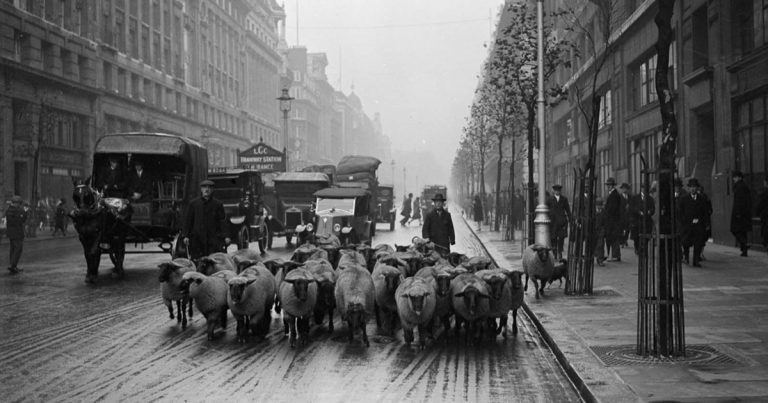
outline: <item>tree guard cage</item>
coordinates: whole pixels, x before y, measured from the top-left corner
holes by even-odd
[[[640,248],[636,248],[638,255],[638,279],[637,354],[641,356],[685,356],[685,340],[683,290],[680,235],[677,229],[677,215],[675,195],[671,188],[673,182],[674,170],[665,169],[653,170],[646,169],[646,161],[640,158],[644,168],[641,172],[641,185],[646,195],[650,195],[652,175],[656,176],[659,187],[665,185],[669,187],[666,191],[662,191],[654,201],[656,213],[649,229],[647,219],[638,223]],[[649,212],[646,203],[640,203],[645,217]]]
[[[565,295],[574,295],[591,294],[593,290],[594,266],[594,253],[597,242],[597,232],[595,228],[595,205],[594,198],[589,198],[589,194],[594,195],[595,177],[580,169],[574,169],[574,191],[572,199],[574,201],[568,239],[568,275],[566,279]]]

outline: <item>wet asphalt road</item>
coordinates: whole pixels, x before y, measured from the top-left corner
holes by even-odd
[[[218,329],[215,341],[206,341],[204,318],[197,311],[186,331],[169,318],[161,299],[156,265],[169,257],[159,254],[127,255],[125,279],[110,279],[108,258],[103,258],[98,286],[92,287],[83,282],[85,272],[81,249],[75,239],[26,243],[21,266],[26,271],[16,276],[0,273],[0,400],[5,402],[26,401],[129,401],[133,402],[172,401],[369,402],[475,401],[558,402],[579,401],[579,397],[534,326],[519,310],[519,334],[469,347],[451,336],[441,335],[422,352],[403,343],[401,331],[394,338],[379,335],[373,320],[367,326],[372,345],[365,349],[358,336],[351,345],[346,339],[346,327],[336,314],[335,332],[329,335],[325,327],[313,326],[310,344],[292,350],[283,335],[282,324],[275,313],[268,338],[240,344],[235,341],[235,322],[231,315],[225,333]],[[389,233],[382,224],[373,243],[407,244],[421,230],[415,224]],[[480,246],[459,217],[454,217],[458,241],[454,250],[472,255],[483,253]],[[291,251],[278,239],[269,254],[289,258]],[[7,260],[7,242],[0,246],[2,262]]]

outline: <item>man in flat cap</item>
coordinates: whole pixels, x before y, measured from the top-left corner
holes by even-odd
[[[616,187],[616,180],[612,177],[607,179],[605,184],[608,189],[608,195],[605,204],[603,213],[605,229],[605,235],[607,247],[611,257],[608,261],[621,262],[620,242],[622,234],[622,219],[623,215],[622,208],[622,197]]]
[[[455,245],[455,234],[450,213],[444,209],[444,204],[446,200],[442,194],[438,193],[433,198],[434,208],[430,213],[426,215],[422,229],[422,237],[438,246],[437,251],[442,255],[448,255],[450,252],[450,245]]]
[[[554,255],[556,260],[562,259],[564,240],[568,234],[568,225],[571,218],[570,206],[567,198],[561,194],[562,190],[562,186],[558,184],[552,185],[553,195],[548,198],[546,203],[549,209],[551,224],[551,240]]]
[[[225,233],[225,212],[222,202],[213,197],[214,182],[210,180],[204,180],[200,182],[201,196],[192,200],[186,210],[183,221],[182,238],[188,249],[188,257],[195,262],[200,258],[216,252],[223,252],[225,247],[231,242]]]
[[[744,181],[744,174],[737,170],[732,172],[733,188],[733,203],[731,217],[730,230],[735,237],[741,251],[741,256],[747,257],[748,243],[747,234],[751,231],[752,223],[752,204],[751,191]]]
[[[18,268],[18,264],[23,250],[23,245],[25,234],[25,227],[29,214],[28,209],[23,207],[23,200],[19,195],[14,195],[11,199],[11,204],[7,209],[5,214],[7,227],[6,230],[10,242],[9,255],[9,265],[8,269],[11,274],[17,274],[22,270]]]

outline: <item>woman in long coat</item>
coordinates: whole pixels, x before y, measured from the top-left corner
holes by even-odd
[[[473,218],[477,223],[477,231],[480,231],[481,227],[481,223],[484,219],[482,200],[477,193],[474,197],[472,206],[473,210]]]

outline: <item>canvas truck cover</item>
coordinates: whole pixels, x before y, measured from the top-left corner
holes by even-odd
[[[336,168],[336,175],[341,176],[363,172],[374,173],[382,162],[378,159],[373,157],[367,156],[350,155],[342,157]]]

